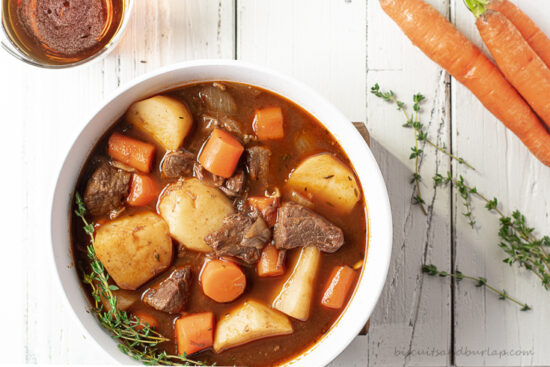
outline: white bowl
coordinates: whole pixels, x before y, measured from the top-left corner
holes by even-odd
[[[189,83],[212,81],[232,81],[257,86],[284,96],[302,107],[318,119],[337,139],[350,159],[361,182],[368,211],[368,255],[362,269],[360,280],[348,305],[332,328],[311,348],[285,365],[300,366],[324,366],[341,353],[355,337],[371,315],[384,285],[389,265],[392,241],[392,227],[391,214],[387,192],[380,170],[368,146],[355,128],[342,113],[312,89],[293,79],[271,70],[237,61],[208,60],[183,63],[169,66],[142,77],[118,91],[93,115],[68,152],[59,174],[52,202],[51,223],[52,247],[55,265],[66,299],[80,323],[92,338],[115,360],[122,363],[132,363],[131,359],[118,350],[116,341],[103,329],[91,313],[87,312],[90,306],[83,287],[73,263],[70,240],[69,215],[73,207],[73,192],[82,167],[94,146],[112,124],[121,117],[133,101]]]

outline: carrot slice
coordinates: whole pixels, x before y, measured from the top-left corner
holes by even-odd
[[[154,180],[150,176],[134,173],[133,176],[129,194],[127,198],[128,204],[132,206],[143,206],[148,204],[152,201],[158,197],[159,191],[157,185]]]
[[[334,309],[338,309],[342,307],[345,302],[350,289],[356,277],[356,275],[352,268],[348,266],[339,266],[334,268],[325,289],[321,302],[323,306]]]
[[[281,139],[284,137],[283,116],[282,111],[280,107],[270,107],[262,109],[256,111],[253,123],[253,129],[259,140],[264,140]]]
[[[144,327],[144,325],[148,325],[151,329],[152,328],[158,329],[159,325],[158,321],[155,317],[150,314],[143,311],[137,311],[132,313],[133,315],[139,319],[140,323],[141,324],[136,326],[136,330],[141,331]]]
[[[206,312],[202,313],[192,314],[182,316],[175,321],[175,328],[177,343],[177,350],[179,355],[189,355],[210,347],[213,345],[214,335],[214,314],[211,312]]]
[[[154,145],[137,140],[123,135],[119,133],[113,133],[108,141],[107,153],[113,158],[119,161],[143,172],[149,173],[151,168],[155,153],[155,149]]]
[[[270,227],[273,227],[276,221],[277,215],[277,210],[280,204],[280,197],[270,197],[252,196],[248,198],[249,204],[257,209],[261,214],[263,218]]]
[[[200,154],[199,161],[204,168],[210,172],[216,175],[227,178],[231,177],[244,150],[244,148],[237,139],[230,134],[223,130],[216,128],[211,134],[208,140],[204,146]]]
[[[237,298],[243,293],[246,286],[246,278],[239,266],[232,262],[220,260],[211,260],[206,263],[203,268],[200,279],[203,291],[203,293],[215,301],[221,303],[231,302]]]
[[[270,244],[265,246],[261,254],[260,259],[257,265],[257,270],[258,276],[263,277],[270,277],[279,276],[285,273],[284,264],[280,263],[279,258],[279,251],[274,245]]]

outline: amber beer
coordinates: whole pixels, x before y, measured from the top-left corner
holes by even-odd
[[[12,43],[23,53],[29,57],[41,63],[56,65],[70,64],[86,59],[103,49],[116,34],[122,22],[124,11],[124,0],[2,0],[2,20],[3,26]]]

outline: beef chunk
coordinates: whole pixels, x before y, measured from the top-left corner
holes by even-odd
[[[206,170],[200,163],[196,162],[193,167],[194,176],[203,182],[213,187],[217,187],[229,197],[237,197],[244,192],[246,184],[246,175],[243,169],[236,170],[232,177],[226,179],[223,177],[215,175]]]
[[[246,175],[243,169],[237,169],[233,175],[229,178],[225,180],[224,184],[220,188],[227,196],[232,197],[236,197],[243,193],[245,188],[246,182]]]
[[[322,251],[331,253],[336,251],[344,244],[344,238],[342,230],[321,216],[306,208],[298,204],[291,202],[286,202],[278,209],[277,220],[274,229],[274,238],[275,246],[279,249],[290,249],[301,246],[316,246]]]
[[[193,153],[181,150],[177,150],[179,151],[170,152],[165,155],[161,165],[161,169],[163,177],[168,178],[176,178],[186,176],[190,176],[193,172],[193,166],[195,162],[195,157]]]
[[[178,268],[170,275],[170,277],[148,290],[143,297],[143,302],[144,302],[157,310],[172,314],[180,312],[185,309],[190,296],[191,286],[192,268],[188,265]]]
[[[247,215],[240,213],[236,213],[225,218],[222,228],[209,234],[205,238],[205,242],[214,249],[217,255],[228,255],[236,257],[249,264],[256,263],[260,257],[261,251],[265,244],[271,237],[271,231],[262,218],[253,218]]]
[[[201,116],[204,124],[208,130],[212,129],[215,127],[221,128],[241,139],[242,139],[243,135],[242,129],[239,122],[231,118],[224,115],[217,117],[212,116],[207,114]]]
[[[247,149],[247,161],[248,171],[251,178],[253,180],[267,181],[267,172],[268,174],[271,152],[269,148],[261,146],[254,146]]]
[[[256,215],[261,216],[268,225],[269,227],[273,227],[276,221],[278,208],[280,205],[280,197],[275,197],[269,205],[263,206],[261,210],[256,206],[249,204],[249,209]]]
[[[131,173],[113,167],[106,162],[102,162],[90,177],[85,190],[83,199],[87,209],[94,216],[106,215],[112,212],[120,211],[124,206],[123,200],[128,195],[131,177]]]
[[[195,177],[201,181],[207,184],[215,187],[219,187],[223,185],[225,181],[225,178],[220,176],[215,175],[206,170],[200,163],[196,162],[193,167],[193,172]]]

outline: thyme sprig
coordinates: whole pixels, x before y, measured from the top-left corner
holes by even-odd
[[[422,178],[420,174],[420,164],[423,157],[424,151],[420,146],[421,142],[429,145],[457,162],[466,166],[474,170],[474,168],[462,158],[455,155],[448,151],[445,145],[441,146],[434,142],[430,139],[424,125],[420,122],[419,113],[421,110],[421,104],[425,101],[425,97],[419,93],[414,94],[412,99],[413,103],[413,112],[409,115],[405,102],[398,100],[395,94],[392,90],[386,91],[382,90],[377,82],[371,89],[371,93],[389,103],[396,103],[397,110],[402,111],[406,121],[402,126],[406,128],[412,128],[414,132],[414,145],[411,149],[411,153],[409,159],[415,159],[415,169],[410,181],[415,187],[415,194],[413,197],[413,203],[419,205],[426,216],[427,214],[426,203],[422,196],[420,185]]]
[[[446,155],[453,160],[460,164],[462,164],[475,171],[475,168],[464,159],[451,153],[445,145],[439,145],[428,138],[428,134],[425,130],[423,124],[419,122],[415,125],[409,118],[406,112],[406,104],[403,102],[396,99],[396,95],[392,90],[386,91],[382,90],[377,82],[371,89],[371,93],[378,97],[383,99],[387,102],[392,103],[396,103],[397,109],[403,111],[406,121],[407,122],[401,126],[408,128],[414,128],[418,141],[421,141],[425,142],[437,150]],[[415,113],[415,120],[419,121],[419,113],[421,109],[421,103],[426,100],[424,95],[418,93],[413,96],[413,109]]]
[[[86,215],[87,211],[80,194],[76,192],[75,199],[76,208],[75,213],[84,223],[83,229],[90,238],[90,242],[87,246],[87,254],[91,271],[90,273],[83,272],[83,282],[91,288],[91,293],[94,303],[92,310],[103,327],[109,330],[114,338],[119,341],[118,347],[122,352],[147,365],[172,365],[195,366],[206,366],[201,362],[192,360],[183,355],[170,355],[163,351],[158,350],[157,345],[171,340],[165,337],[147,324],[141,322],[139,318],[119,309],[117,305],[117,299],[113,292],[119,288],[110,282],[110,278],[103,265],[96,255],[94,248],[94,235],[95,227],[93,222],[88,222]],[[104,302],[110,306],[104,306]]]
[[[501,290],[487,283],[487,279],[482,277],[477,277],[466,275],[457,270],[455,273],[450,273],[445,271],[441,271],[434,265],[432,264],[422,265],[422,272],[432,276],[448,277],[453,278],[459,281],[466,279],[476,282],[476,287],[484,287],[488,289],[498,295],[500,300],[508,300],[515,303],[521,307],[521,311],[526,311],[531,310],[531,307],[525,303],[523,303],[512,297],[508,294],[506,290]]]
[[[530,271],[538,277],[545,289],[550,289],[550,236],[536,236],[534,228],[528,226],[525,216],[518,210],[507,216],[499,207],[499,203],[497,198],[490,199],[478,191],[477,187],[468,185],[463,176],[455,177],[450,173],[445,176],[438,173],[433,177],[434,187],[449,184],[455,188],[462,199],[465,210],[463,214],[467,219],[470,226],[474,229],[476,222],[473,213],[472,197],[475,197],[483,202],[486,209],[498,215],[500,227],[498,232],[499,240],[498,246],[505,252],[506,256],[503,261],[510,265],[516,264],[520,267]],[[419,122],[418,113],[420,109],[420,104],[425,98],[419,94],[413,95],[413,107],[414,115],[412,119],[407,113],[405,103],[397,99],[395,93],[391,90],[385,91],[376,83],[371,89],[371,93],[389,103],[396,104],[398,110],[403,111],[406,121],[403,127],[415,129],[415,145],[412,149],[411,159],[414,158],[417,162],[423,158],[424,151],[418,148],[418,142],[424,142],[446,155],[451,159],[470,168],[476,170],[463,159],[449,152],[445,146],[440,146],[429,139],[423,125]],[[419,189],[419,184],[422,178],[418,171],[418,162],[410,184],[415,184],[415,191]],[[424,213],[426,213],[425,207],[422,207]],[[477,0],[482,3],[486,0]],[[423,200],[417,202],[424,204]]]
[[[508,256],[502,260],[509,265],[518,264],[518,266],[530,271],[540,279],[543,286],[546,290],[550,288],[550,236],[538,237],[534,235],[535,229],[526,225],[526,217],[518,210],[513,211],[511,215],[505,215],[503,211],[499,208],[499,202],[497,198],[490,199],[484,195],[474,186],[469,186],[461,175],[459,179],[453,178],[449,172],[446,177],[436,173],[433,179],[435,185],[445,185],[450,183],[458,187],[463,199],[470,203],[474,196],[483,202],[486,209],[499,217],[500,226],[498,234],[500,239],[498,245]],[[471,219],[471,215],[466,217]],[[471,203],[468,208],[471,208]]]
[[[448,172],[446,177],[438,173],[433,177],[434,186],[439,186],[446,185],[452,183],[456,188],[460,196],[463,200],[463,204],[465,209],[463,216],[467,219],[470,226],[474,229],[476,222],[473,213],[471,196],[479,194],[476,187],[469,187],[467,184],[466,186],[464,178],[461,174],[458,179],[453,178],[450,172]]]

